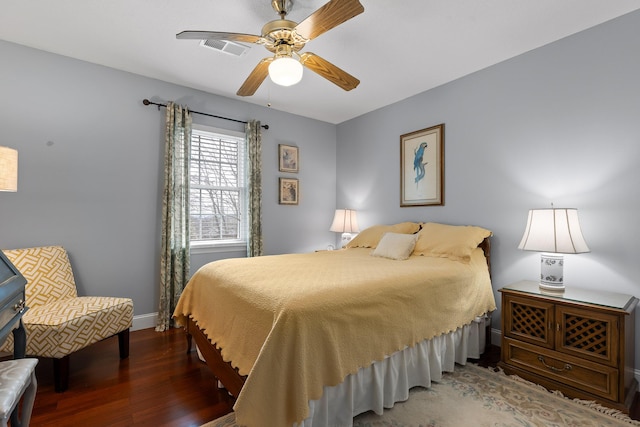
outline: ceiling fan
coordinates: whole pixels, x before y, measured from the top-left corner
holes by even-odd
[[[211,31],[184,31],[177,34],[176,39],[219,40],[260,44],[275,55],[262,59],[254,69],[237,92],[239,96],[252,96],[268,75],[276,83],[286,87],[301,81],[303,65],[346,91],[356,88],[361,81],[319,56],[310,52],[298,53],[306,43],[331,29],[364,12],[364,8],[359,0],[331,0],[299,23],[285,19],[294,0],[271,0],[272,6],[281,18],[268,22],[263,26],[261,35]]]

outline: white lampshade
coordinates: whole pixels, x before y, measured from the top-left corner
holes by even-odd
[[[17,192],[18,163],[18,152],[14,149],[0,146],[0,191]]]
[[[341,238],[343,247],[352,239],[352,233],[358,233],[359,231],[356,212],[355,210],[345,209],[336,209],[334,217],[330,230],[330,231],[342,233]]]
[[[289,86],[294,85],[301,81],[303,74],[303,66],[299,61],[289,56],[276,57],[277,58],[269,64],[268,71],[271,80],[275,83],[282,86]]]
[[[355,233],[359,232],[357,220],[357,215],[355,210],[345,209],[336,209],[333,221],[329,231],[345,233],[343,232],[351,233]]]
[[[577,209],[557,208],[552,208],[548,209],[530,209],[526,229],[518,248],[523,250],[556,253],[584,253],[590,251],[582,234],[578,218]]]
[[[582,253],[590,251],[582,234],[578,218],[577,209],[554,208],[548,209],[536,209],[530,210],[525,231],[518,248],[522,250],[544,252],[541,256],[541,266],[540,287],[545,290],[564,290],[563,275],[564,260],[562,255],[553,254],[571,254]]]

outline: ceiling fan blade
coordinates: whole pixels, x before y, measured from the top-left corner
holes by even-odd
[[[210,31],[183,31],[175,35],[177,39],[216,40],[222,40],[238,42],[255,43],[262,43],[263,39],[261,36],[247,34]]]
[[[313,39],[365,11],[359,0],[331,0],[313,13],[295,27],[294,31],[299,35],[309,40]]]
[[[269,57],[261,60],[251,73],[237,92],[237,96],[252,96],[263,82],[268,74],[268,66],[274,59],[273,57]]]
[[[300,53],[300,62],[305,66],[343,89],[347,91],[354,89],[359,85],[360,81],[358,79],[319,56],[309,52]]]

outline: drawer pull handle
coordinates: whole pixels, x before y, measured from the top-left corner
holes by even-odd
[[[539,355],[538,360],[547,368],[555,372],[571,371],[572,367],[569,363],[565,364],[564,368],[557,368],[553,366],[547,364],[543,356]]]
[[[25,301],[21,299],[13,307],[13,308],[15,312],[19,312],[22,311],[25,307]]]

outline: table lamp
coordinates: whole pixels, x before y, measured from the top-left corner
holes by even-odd
[[[578,218],[577,209],[569,208],[552,208],[546,209],[535,209],[529,210],[526,228],[518,249],[541,252],[541,267],[540,286],[542,290],[563,292],[565,288],[563,280],[563,254],[570,254],[590,252],[582,234]]]
[[[329,231],[342,233],[341,238],[342,242],[341,246],[346,245],[353,237],[351,233],[359,233],[356,211],[349,209],[336,209],[333,221]]]

